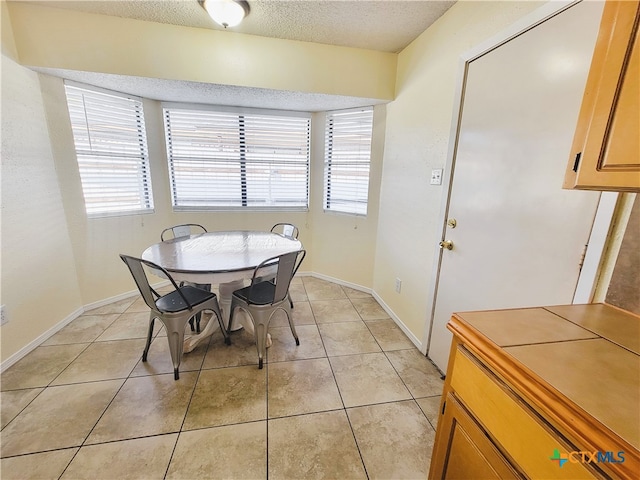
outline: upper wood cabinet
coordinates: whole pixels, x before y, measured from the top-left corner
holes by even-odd
[[[606,1],[580,112],[564,182],[563,188],[595,190],[630,191],[640,191],[640,50],[638,32],[640,20],[640,1]]]

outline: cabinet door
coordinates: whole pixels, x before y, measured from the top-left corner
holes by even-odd
[[[467,411],[457,400],[453,394],[449,393],[446,398],[444,413],[437,428],[443,428],[443,442],[447,442],[447,448],[442,448],[436,451],[432,463],[430,474],[430,479],[470,479],[474,478],[491,479],[501,479],[522,478],[490,440],[487,435]]]
[[[625,191],[640,191],[640,50],[638,32],[640,17],[640,1],[608,1],[604,9],[598,37],[587,82],[564,183],[564,188]]]

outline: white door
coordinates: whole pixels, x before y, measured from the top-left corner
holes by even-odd
[[[453,178],[446,218],[456,220],[456,228],[445,228],[445,239],[453,242],[453,249],[442,252],[427,354],[442,371],[446,371],[451,338],[446,325],[453,312],[521,307],[571,303],[578,279],[581,257],[588,239],[599,197],[597,192],[566,191],[561,187],[602,11],[603,3],[581,2],[469,63],[463,95],[457,147],[453,155]]]

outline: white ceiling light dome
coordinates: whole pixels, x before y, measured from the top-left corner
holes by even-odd
[[[250,10],[248,2],[243,0],[198,0],[199,2],[212,19],[217,23],[225,28],[237,26],[249,14]]]

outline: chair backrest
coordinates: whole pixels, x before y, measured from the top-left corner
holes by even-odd
[[[260,270],[277,263],[277,272],[275,278],[275,283],[276,287],[272,303],[276,303],[282,301],[287,297],[291,281],[303,260],[306,255],[306,251],[303,249],[291,252],[277,256],[272,257],[264,261],[255,268],[252,280],[251,286],[260,281]],[[249,297],[252,297],[250,292]]]
[[[189,236],[194,233],[206,233],[207,231],[205,227],[199,224],[188,223],[186,224],[181,224],[172,226],[165,229],[161,232],[161,241],[168,240],[172,238],[177,238]]]
[[[144,267],[145,265],[150,268],[161,272],[171,281],[175,289],[179,291],[177,284],[166,270],[160,266],[148,261],[138,258],[122,254],[120,254],[120,257],[129,269],[138,288],[146,304],[153,310],[157,310],[156,300],[159,296],[151,287]],[[188,306],[189,304],[183,294],[179,292]]]
[[[271,232],[278,233],[286,237],[296,239],[298,238],[299,232],[298,228],[294,225],[289,223],[277,223],[271,228]]]

